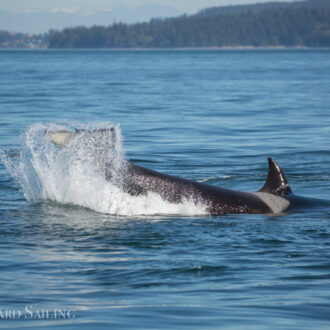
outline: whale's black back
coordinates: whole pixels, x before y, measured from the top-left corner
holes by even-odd
[[[165,200],[172,203],[179,203],[187,200],[206,205],[208,211],[212,214],[245,213],[270,213],[271,209],[254,193],[244,192],[222,188],[215,186],[189,180],[157,172],[131,163],[127,163],[127,172],[123,184],[123,189],[128,193],[134,196],[145,195],[151,192],[158,194]],[[110,174],[106,175],[109,179]]]

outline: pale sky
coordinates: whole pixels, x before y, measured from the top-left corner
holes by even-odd
[[[182,11],[190,13],[202,8],[232,4],[241,4],[263,2],[269,2],[272,0],[196,0],[119,0],[63,0],[0,0],[0,10],[11,11],[46,11],[54,9],[68,9],[68,12],[73,10],[77,7],[87,9],[106,9],[115,6],[122,6],[135,7],[147,4],[156,4],[173,7]]]
[[[81,25],[89,26],[94,25],[107,25],[111,24],[115,21],[119,21],[129,23],[147,21],[152,18],[169,17],[174,17],[185,13],[191,14],[208,7],[241,4],[266,2],[275,1],[286,1],[284,0],[177,0],[0,0],[0,30],[7,30],[15,32],[43,33],[51,29],[61,29],[65,27]]]

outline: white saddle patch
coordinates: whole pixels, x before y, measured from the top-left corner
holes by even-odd
[[[290,204],[290,202],[286,199],[282,197],[267,193],[261,192],[256,192],[255,194],[266,204],[267,204],[274,214],[275,213],[280,213],[285,211],[289,208]]]

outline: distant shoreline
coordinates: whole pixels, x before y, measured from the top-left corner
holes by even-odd
[[[253,51],[258,50],[262,51],[263,50],[330,50],[330,47],[316,47],[298,46],[292,47],[280,46],[266,47],[244,46],[235,46],[229,47],[184,47],[162,48],[150,48],[146,47],[144,48],[140,47],[134,48],[36,48],[0,48],[0,51],[51,51],[89,51],[178,51],[176,52],[185,51],[218,51],[249,50]]]
[[[207,8],[195,14],[159,19],[152,19],[146,22],[131,23],[115,22],[108,25],[75,25],[59,30],[50,30],[43,34],[37,34],[19,33],[0,30],[0,47],[6,48],[43,49],[97,49],[111,51],[142,51],[151,50],[159,51],[163,50],[182,51],[192,50],[201,51],[213,50],[217,51],[252,50],[306,49],[330,47],[330,0],[302,0],[300,1],[250,4],[246,5],[224,6]]]

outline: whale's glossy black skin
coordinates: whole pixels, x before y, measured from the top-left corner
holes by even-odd
[[[145,195],[149,192],[153,192],[159,194],[163,199],[172,203],[179,203],[185,200],[191,200],[196,203],[200,203],[207,206],[207,211],[211,214],[235,214],[246,213],[259,214],[272,213],[273,211],[269,205],[255,193],[226,189],[211,185],[164,174],[127,162],[127,172],[124,179],[123,187],[126,192],[134,196]],[[274,160],[269,157],[269,173],[266,183],[260,192],[277,196],[287,196],[291,194],[291,190],[281,170]],[[107,169],[106,177],[111,180],[111,168]]]

